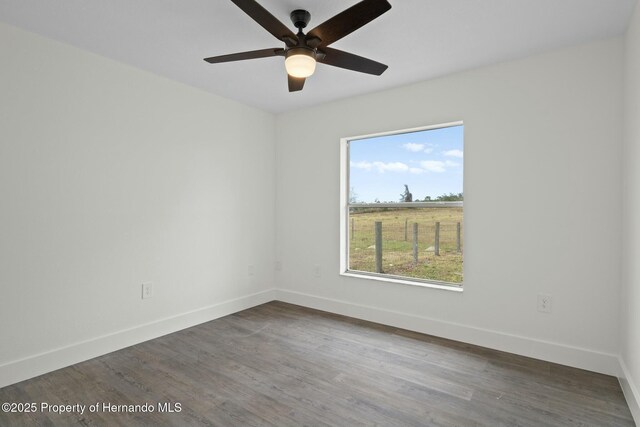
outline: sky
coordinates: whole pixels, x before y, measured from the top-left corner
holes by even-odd
[[[349,141],[350,161],[350,173],[349,180],[352,191],[351,198],[355,195],[357,202],[372,203],[377,199],[381,202],[399,202],[406,183],[415,200],[422,200],[428,195],[433,199],[442,194],[463,193],[463,125],[450,127]]]

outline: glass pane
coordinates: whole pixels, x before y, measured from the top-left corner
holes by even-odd
[[[350,171],[349,176],[350,203],[401,202],[408,201],[406,193],[411,193],[410,201],[431,201],[440,199],[444,196],[461,196],[463,189],[463,125],[436,129],[355,140],[349,142]]]
[[[463,248],[464,244],[463,211],[463,125],[414,132],[359,139],[349,142],[349,205],[361,203],[376,205],[367,207],[349,207],[349,270],[383,274],[458,284],[463,283]],[[380,222],[382,227],[381,265],[377,265],[375,222]],[[457,202],[457,207],[413,207],[414,202]]]

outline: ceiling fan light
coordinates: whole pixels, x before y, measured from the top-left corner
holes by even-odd
[[[296,48],[288,50],[285,62],[285,68],[290,76],[298,78],[306,78],[310,76],[314,73],[316,66],[315,56],[312,50],[304,48]]]

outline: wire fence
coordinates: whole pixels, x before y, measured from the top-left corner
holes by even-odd
[[[399,210],[388,212],[368,212],[351,214],[349,220],[350,255],[350,269],[456,283],[462,283],[462,274],[464,239],[464,228],[462,218],[462,209],[421,209]]]
[[[417,241],[420,246],[433,246],[434,251],[438,242],[440,251],[450,252],[454,251],[458,252],[462,252],[463,246],[463,227],[462,222],[448,223],[439,222],[427,223],[416,223],[407,221],[403,224],[386,223],[382,220],[382,238],[384,242],[408,242],[413,243],[414,239],[414,227],[417,227]],[[366,243],[375,244],[375,221],[361,221],[359,222],[352,218],[350,238],[366,244]],[[439,233],[435,233],[438,228]]]

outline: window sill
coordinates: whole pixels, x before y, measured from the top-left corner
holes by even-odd
[[[442,284],[435,282],[427,282],[410,280],[375,274],[367,274],[366,272],[352,271],[340,272],[342,276],[381,281],[390,283],[407,285],[428,288],[457,292],[463,292],[462,284],[460,285],[452,285]]]

